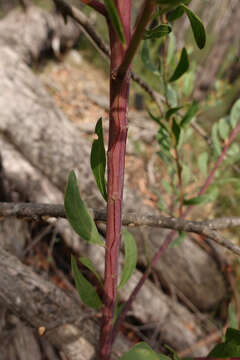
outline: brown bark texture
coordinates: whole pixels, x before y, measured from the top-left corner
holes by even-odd
[[[74,124],[70,122],[56,106],[53,101],[29,66],[40,57],[43,52],[52,48],[56,40],[64,47],[68,47],[75,43],[81,32],[70,20],[66,26],[63,20],[32,6],[25,12],[15,11],[0,22],[0,141],[3,166],[5,171],[4,175],[14,198],[16,193],[21,193],[21,200],[40,202],[62,203],[68,172],[74,168],[78,172],[80,192],[89,207],[104,206],[93,180],[89,164],[90,144],[86,139],[83,132]],[[80,322],[86,311],[71,297],[36,275],[3,249],[0,250],[0,300],[3,306],[8,308],[19,317],[35,328],[42,326],[51,329],[46,335],[52,344],[67,354],[70,359],[82,359],[73,355],[75,343],[82,344],[82,349],[89,349],[89,353],[81,358],[88,359],[95,344],[98,328],[92,319]],[[188,238],[182,246],[169,249],[161,259],[155,271],[161,282],[169,288],[175,287],[199,309],[203,311],[209,310],[224,298],[226,291],[224,279],[214,259],[194,242]],[[201,327],[198,319],[184,306],[175,299],[165,294],[149,280],[145,285],[132,308],[131,315],[143,323],[157,321],[160,330],[161,338],[176,349],[182,349],[191,345],[206,334]],[[72,232],[65,219],[55,221],[59,231],[65,240],[74,250],[83,255],[88,254],[102,271],[104,254],[83,242]],[[161,244],[167,231],[155,228],[134,229],[134,234],[140,248],[140,261],[144,256],[143,241],[147,239],[147,245],[151,256]],[[124,196],[126,210],[140,209],[145,213],[151,213],[153,209],[146,206],[140,193],[129,185],[127,180]],[[21,246],[17,249],[21,231],[17,231],[11,239],[8,234],[9,243],[6,248],[17,256],[21,256]],[[123,290],[121,296],[124,301],[141,275],[137,270],[128,285]],[[205,355],[207,349],[203,347],[196,354]],[[122,352],[126,346],[122,345]]]

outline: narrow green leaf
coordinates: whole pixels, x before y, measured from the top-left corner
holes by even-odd
[[[218,195],[219,193],[219,192],[218,188],[214,187],[208,193],[201,196],[199,196],[189,199],[185,199],[184,201],[184,205],[188,205],[186,206],[193,205],[197,205],[209,203],[214,201]]]
[[[150,58],[149,49],[147,41],[146,40],[144,41],[143,42],[141,54],[141,58],[143,63],[147,69],[151,71],[151,72],[155,74],[159,74],[159,72],[152,62]]]
[[[182,7],[187,15],[190,22],[193,33],[196,43],[201,50],[205,45],[206,41],[206,36],[205,29],[199,17],[194,13],[186,6],[183,4],[181,4],[180,7]]]
[[[125,38],[122,25],[121,20],[119,16],[118,11],[115,5],[113,0],[104,0],[104,3],[106,7],[108,14],[112,24],[120,39],[122,43],[125,43]]]
[[[169,81],[172,82],[178,80],[189,68],[189,62],[188,55],[186,49],[187,48],[183,48],[181,54],[180,59],[174,72]]]
[[[192,177],[192,169],[188,166],[186,164],[182,164],[183,174],[183,176],[184,186],[188,185]]]
[[[134,346],[126,353],[122,356],[121,356],[120,360],[171,360],[170,358],[165,355],[154,352],[148,344],[143,342],[140,342]]]
[[[198,103],[194,100],[183,117],[180,123],[180,126],[181,128],[184,127],[189,124],[197,112],[198,110]]]
[[[198,166],[201,173],[204,177],[206,177],[208,172],[208,154],[209,153],[205,152],[201,154],[200,155],[198,159]]]
[[[90,259],[86,257],[79,257],[79,261],[95,275],[101,285],[103,285],[103,282],[100,275],[96,269],[95,269],[94,265]]]
[[[106,179],[105,178],[106,162],[106,158],[104,144],[103,132],[102,125],[102,118],[100,118],[97,123],[95,128],[95,132],[98,137],[98,138],[94,140],[92,145],[90,161],[92,170],[95,178],[96,183],[104,199],[107,201]]]
[[[219,124],[215,123],[212,128],[212,131],[211,136],[213,148],[215,158],[216,157],[218,157],[221,153],[222,149],[221,151],[221,144],[219,140],[218,133],[218,125]]]
[[[167,65],[173,65],[172,63],[174,62],[176,49],[176,40],[175,36],[173,32],[172,31],[169,35],[167,57],[167,61],[166,59]]]
[[[134,239],[132,235],[125,229],[122,229],[122,234],[124,242],[125,256],[125,261],[123,269],[120,283],[118,287],[119,289],[123,287],[127,282],[130,278],[136,267],[137,261],[137,247]]]
[[[144,34],[144,40],[148,39],[152,39],[159,38],[163,37],[169,34],[172,30],[171,26],[166,24],[162,24],[150,30],[146,30]]]
[[[177,122],[176,123],[176,119],[174,117],[173,119],[172,126],[172,130],[175,138],[176,140],[176,144],[178,144],[181,131],[181,129]]]
[[[225,118],[223,118],[219,120],[218,124],[218,128],[219,134],[222,140],[226,140],[228,138],[229,132],[230,128],[229,130],[229,124],[228,126],[227,119]]]
[[[238,329],[238,318],[235,308],[232,303],[230,303],[228,309],[228,313],[229,323],[230,327],[234,329]]]
[[[238,99],[234,104],[231,110],[230,117],[230,122],[233,129],[235,128],[237,124],[240,120],[240,99]]]
[[[171,108],[167,111],[165,117],[167,121],[169,120],[171,116],[178,112],[182,107],[183,106],[178,106],[180,107]]]
[[[95,224],[92,218],[80,196],[76,175],[72,170],[69,175],[68,181],[66,189],[64,203],[66,215],[68,220],[73,228],[80,237],[91,243],[100,245],[104,247],[104,243],[99,234]]]
[[[174,86],[172,86],[168,83],[167,82],[166,89],[166,94],[167,100],[170,106],[173,108],[177,107],[178,105],[177,93],[173,87]]]
[[[85,304],[90,307],[95,309],[99,309],[102,305],[102,303],[95,289],[91,284],[81,273],[78,268],[75,258],[72,255],[71,260],[72,270],[76,287],[80,297],[84,304]]]

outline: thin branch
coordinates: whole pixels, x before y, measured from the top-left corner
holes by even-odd
[[[202,222],[186,220],[179,218],[138,214],[134,213],[128,213],[123,215],[122,224],[126,226],[149,226],[170,229],[177,231],[192,232],[209,238],[226,248],[239,255],[240,255],[240,247],[230,242],[221,235],[215,231],[218,229],[224,229],[230,227],[240,226],[240,217],[226,218],[221,218]],[[54,205],[48,204],[20,203],[0,203],[0,217],[16,217],[34,220],[46,220],[50,217],[66,217],[65,213],[64,206],[59,204]],[[99,221],[106,222],[107,217],[105,210],[89,209],[95,221]]]

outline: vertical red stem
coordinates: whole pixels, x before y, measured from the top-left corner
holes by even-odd
[[[121,237],[122,205],[124,176],[126,143],[127,135],[127,111],[129,92],[130,70],[128,70],[125,76],[121,79],[116,77],[116,72],[124,57],[125,50],[111,24],[109,24],[110,34],[111,59],[110,72],[110,112],[109,116],[110,120],[109,131],[108,158],[108,184],[107,189],[108,193],[107,216],[107,231],[106,244],[105,267],[104,292],[104,305],[100,339],[99,360],[109,360],[112,346],[112,336],[114,309],[116,300],[116,296],[118,275],[118,262]],[[126,41],[128,46],[130,40],[131,12],[131,0],[115,0],[123,26]]]

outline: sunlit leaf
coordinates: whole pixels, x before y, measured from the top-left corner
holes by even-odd
[[[169,83],[167,83],[166,88],[166,95],[168,104],[172,107],[170,108],[174,108],[178,106],[177,92],[175,90]]]
[[[68,220],[73,228],[80,237],[91,243],[92,243],[104,246],[104,243],[99,234],[95,224],[92,218],[80,196],[77,179],[74,171],[71,171],[69,175],[68,181],[65,194],[64,203],[66,215]]]
[[[90,307],[95,309],[99,309],[102,305],[102,303],[95,289],[92,285],[80,272],[75,259],[72,255],[71,260],[72,270],[76,287],[80,297],[84,304],[85,304]]]
[[[181,4],[180,7],[182,7],[187,15],[190,22],[194,37],[197,44],[200,49],[201,49],[205,46],[206,40],[206,36],[205,29],[199,17],[194,13],[186,6],[183,4]]]
[[[123,229],[122,232],[123,239],[124,243],[125,257],[125,261],[124,266],[122,272],[121,280],[119,285],[118,288],[122,288],[125,285],[132,275],[136,267],[137,261],[137,247],[134,239],[132,235],[125,229]]]
[[[226,140],[228,138],[230,129],[229,126],[228,121],[227,123],[227,118],[223,118],[218,122],[218,126],[219,134],[222,140]]]
[[[169,81],[172,82],[178,80],[189,68],[189,63],[188,56],[187,52],[185,48],[183,48],[181,54],[180,59],[176,68],[174,72]]]
[[[90,161],[92,170],[95,178],[96,183],[104,199],[107,201],[106,179],[105,178],[106,162],[106,158],[104,144],[102,125],[102,118],[100,118],[97,123],[95,128],[95,132],[98,137],[98,138],[94,140],[92,145]]]

